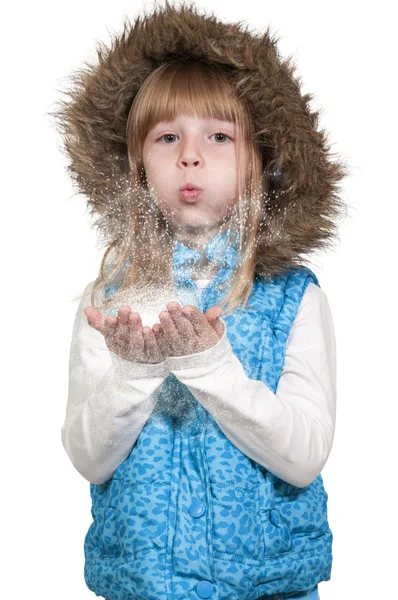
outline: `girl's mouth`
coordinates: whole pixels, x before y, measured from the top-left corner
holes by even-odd
[[[194,189],[190,190],[186,189],[182,190],[179,191],[182,197],[186,202],[190,202],[191,203],[195,202],[202,190]]]

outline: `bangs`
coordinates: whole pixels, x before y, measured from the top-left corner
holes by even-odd
[[[227,79],[225,72],[220,68],[208,65],[202,61],[179,61],[166,63],[159,68],[145,81],[137,95],[134,110],[137,116],[135,120],[137,127],[136,132],[138,140],[142,143],[149,130],[160,121],[171,121],[182,114],[193,117],[206,118],[211,118],[236,122],[243,118],[241,106],[235,96],[233,84]]]

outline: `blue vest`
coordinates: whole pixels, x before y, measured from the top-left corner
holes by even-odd
[[[90,484],[93,521],[84,540],[85,567],[84,578],[89,589],[108,600],[183,600],[201,598],[216,600],[254,600],[265,594],[296,592],[312,589],[318,582],[330,580],[332,561],[332,534],[327,521],[327,497],[321,475],[305,488],[294,487],[242,453],[223,433],[214,419],[174,375],[169,374],[157,391],[157,404],[127,458],[117,469],[111,479],[102,484]],[[262,381],[275,393],[282,369],[288,336],[307,285],[312,282],[320,286],[315,274],[306,267],[301,267],[269,280],[256,274],[248,305],[222,318],[227,326],[227,336],[248,377]],[[236,263],[237,245],[232,243],[217,257],[220,244],[227,237],[224,232],[211,240],[206,251],[209,258],[218,261],[220,269],[201,294],[190,275],[189,260],[197,258],[198,253],[177,241],[173,256],[174,276],[181,304],[194,304],[204,312],[223,298],[226,292],[220,293],[219,285],[227,281]],[[116,289],[107,287],[108,297]]]

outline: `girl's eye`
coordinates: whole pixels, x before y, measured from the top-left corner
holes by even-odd
[[[173,137],[177,137],[173,134],[165,134],[159,138],[159,140],[163,140],[161,139],[168,137],[166,138]]]
[[[163,140],[165,138],[169,138],[178,137],[174,134],[165,134],[159,138],[159,140]],[[229,140],[233,139],[228,136],[228,135],[221,132],[219,132],[212,135],[215,136],[224,136],[224,138],[228,138]],[[167,141],[166,143],[168,143]]]
[[[212,135],[219,136],[224,136],[224,137],[229,139],[230,141],[231,139],[229,135],[228,137],[228,135],[221,132],[219,132],[215,134]]]

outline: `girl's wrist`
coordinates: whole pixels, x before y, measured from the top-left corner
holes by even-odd
[[[136,362],[124,359],[110,350],[113,364],[115,367],[123,377],[127,378],[150,377],[163,376],[167,374],[167,362],[166,360],[156,363],[150,363]]]

